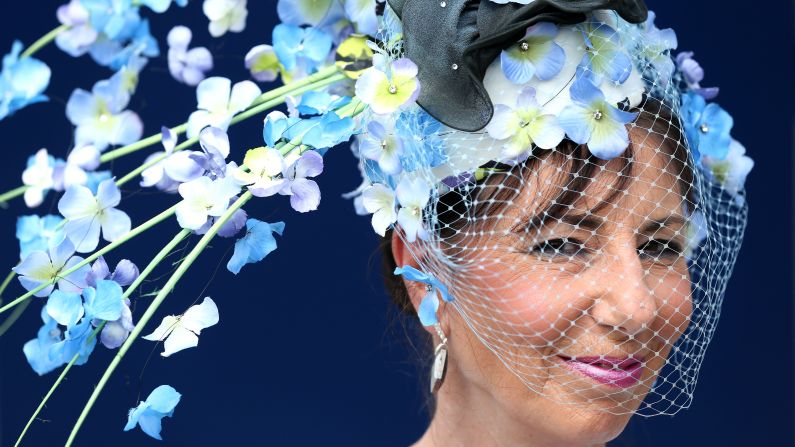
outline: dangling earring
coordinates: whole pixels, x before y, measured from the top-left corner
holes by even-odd
[[[434,326],[440,338],[440,343],[435,348],[435,352],[434,359],[431,371],[430,384],[430,390],[433,395],[441,386],[445,376],[447,359],[447,338],[443,332],[440,324],[436,323]]]

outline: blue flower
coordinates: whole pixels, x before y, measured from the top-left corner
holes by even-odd
[[[63,364],[58,358],[51,358],[49,354],[50,347],[61,340],[61,331],[58,327],[58,323],[48,314],[46,306],[43,306],[40,315],[44,323],[38,331],[37,338],[27,341],[23,347],[23,352],[32,369],[40,376],[45,374],[55,369]]]
[[[523,84],[529,82],[534,76],[541,80],[549,80],[560,72],[565,62],[565,52],[554,40],[558,32],[558,27],[554,23],[541,22],[530,26],[521,41],[501,53],[501,67],[507,79],[516,84]]]
[[[570,87],[570,95],[573,102],[560,112],[558,122],[571,140],[579,144],[587,144],[590,152],[595,156],[604,159],[611,159],[621,154],[627,147],[629,143],[628,132],[624,124],[632,122],[638,114],[620,110],[607,102],[604,95],[590,80],[588,76],[582,76]]]
[[[714,159],[708,156],[702,157],[702,163],[712,178],[720,184],[724,190],[733,196],[736,204],[741,207],[745,201],[745,197],[739,192],[743,191],[746,178],[754,165],[754,161],[749,157],[745,155],[746,149],[742,144],[732,138],[726,156],[722,159]]]
[[[148,7],[157,13],[162,13],[168,10],[172,2],[172,0],[140,0],[140,4]],[[177,5],[181,7],[185,7],[189,0],[173,0]]]
[[[12,46],[11,52],[3,57],[3,68],[0,74],[0,120],[31,104],[49,100],[43,93],[49,84],[51,72],[48,66],[40,60],[31,57],[19,58],[23,46],[21,42],[15,41]]]
[[[586,47],[586,52],[580,64],[580,69],[590,76],[594,77],[593,82],[597,85],[601,84],[601,77],[606,77],[615,84],[622,84],[629,76],[632,70],[632,61],[621,44],[619,35],[612,27],[597,21],[584,23],[582,31]]]
[[[227,269],[234,274],[238,274],[242,267],[246,264],[259,262],[278,247],[273,234],[274,232],[282,236],[285,226],[284,222],[267,223],[256,219],[248,219],[246,223],[247,233],[235,243],[234,253],[227,264]]]
[[[704,77],[704,71],[700,64],[693,58],[694,52],[682,52],[676,55],[676,64],[682,74],[688,88],[708,100],[712,100],[719,94],[719,87],[701,87],[700,84]]]
[[[79,352],[79,357],[75,364],[82,365],[87,361],[95,346],[97,338],[91,336],[94,327],[98,326],[102,321],[114,321],[121,318],[124,306],[122,299],[122,289],[115,281],[102,280],[97,282],[96,288],[86,287],[82,293],[82,303],[78,294],[65,294],[54,292],[47,304],[47,312],[57,321],[66,326],[63,339],[50,347],[49,354],[52,359],[59,359],[63,364],[69,361]],[[81,313],[77,306],[82,305],[82,319],[76,321],[75,316]]]
[[[690,149],[697,163],[702,155],[718,160],[724,159],[728,153],[731,140],[730,132],[733,125],[733,118],[716,103],[706,104],[704,97],[695,92],[689,92],[682,96],[682,105],[681,109],[683,122]]]
[[[670,50],[676,49],[678,45],[677,37],[674,31],[669,28],[661,30],[654,25],[655,15],[652,11],[649,11],[647,19],[643,26],[643,36],[639,40],[641,44],[639,49],[642,56],[645,57],[654,68],[659,78],[660,83],[664,86],[670,81],[674,70],[674,63],[670,55]]]
[[[130,38],[122,41],[106,39],[99,39],[91,48],[91,56],[98,64],[109,67],[115,70],[119,70],[136,58],[141,56],[152,57],[157,57],[160,53],[159,46],[155,38],[151,35],[148,20],[141,20],[138,24]]]
[[[82,5],[89,13],[90,21],[94,29],[102,33],[110,40],[120,40],[127,39],[133,36],[141,19],[139,13],[138,8],[132,5],[132,0],[81,0]]]
[[[96,82],[91,93],[79,88],[73,91],[66,105],[66,116],[77,127],[75,131],[75,142],[77,146],[92,144],[99,152],[103,151],[110,145],[127,145],[139,140],[143,132],[143,123],[136,113],[124,109],[128,104],[130,97],[129,93],[120,89],[120,77]]]
[[[334,0],[279,0],[277,6],[277,12],[280,20],[286,24],[295,25],[308,25],[322,29],[331,27],[344,18],[344,11],[340,1]]]
[[[448,158],[443,139],[440,134],[441,123],[419,107],[413,110],[405,112],[397,119],[396,127],[397,133],[402,139],[404,146],[404,153],[401,159],[402,168],[409,173],[419,168],[433,168],[447,162]]]
[[[309,128],[303,135],[302,143],[319,150],[332,147],[338,144],[349,140],[355,132],[355,123],[351,117],[346,117],[340,118],[335,111],[331,111],[319,117],[314,117],[304,121],[303,126],[295,126],[287,131],[285,135],[292,139],[295,136],[303,129]]]
[[[297,111],[303,116],[322,115],[328,112],[333,111],[347,104],[351,101],[351,97],[333,95],[320,91],[311,91],[302,95],[300,101],[296,107]]]
[[[378,19],[376,13],[376,0],[348,0],[344,2],[344,8],[345,16],[354,24],[355,30],[358,34],[375,35],[378,31]]]
[[[120,202],[121,198],[120,192],[113,180],[109,179],[100,183],[96,196],[86,187],[77,185],[69,187],[58,203],[59,212],[68,220],[64,229],[67,236],[75,246],[77,252],[89,252],[94,250],[98,244],[101,230],[103,236],[106,241],[112,242],[125,235],[131,229],[131,221],[128,215],[122,211],[115,208]]]
[[[59,289],[66,292],[79,292],[86,286],[85,279],[89,267],[85,266],[64,277],[61,272],[68,270],[84,260],[80,257],[74,256],[74,246],[67,238],[58,245],[50,248],[48,252],[40,251],[33,251],[24,258],[20,264],[12,269],[17,273],[20,282],[25,289],[29,291],[45,283],[51,283],[57,279]],[[51,284],[34,295],[41,297],[49,296],[55,286]]]
[[[274,28],[272,37],[274,50],[279,60],[287,71],[293,71],[299,65],[305,66],[307,72],[311,72],[327,58],[332,45],[332,40],[331,36],[315,28],[302,28],[297,26],[285,24],[279,24]]]
[[[56,45],[63,51],[73,57],[78,57],[83,55],[89,51],[91,46],[95,43],[99,35],[98,31],[91,25],[89,11],[83,6],[80,0],[72,0],[67,4],[60,6],[57,11],[57,16],[60,23],[69,27],[61,32],[56,36]]]
[[[166,385],[161,385],[152,391],[145,401],[139,403],[138,407],[130,409],[128,416],[128,421],[123,431],[128,431],[139,425],[144,432],[155,439],[162,440],[160,433],[162,420],[163,417],[171,417],[177,404],[179,403],[181,396],[173,387]]]
[[[359,140],[359,150],[361,155],[369,159],[377,161],[380,169],[386,174],[390,175],[394,175],[398,174],[402,171],[401,160],[404,145],[402,136],[397,135],[393,127],[393,120],[385,120],[382,122],[377,119],[373,119],[367,126],[367,131]]]
[[[436,315],[439,305],[437,292],[441,294],[442,298],[445,302],[452,302],[453,298],[449,293],[447,287],[431,274],[422,272],[411,266],[405,265],[394,270],[394,275],[400,275],[409,280],[423,283],[429,285],[430,289],[423,298],[418,308],[417,312],[421,322],[425,326],[432,326],[439,323]]]
[[[103,256],[100,256],[93,264],[90,271],[86,274],[86,284],[91,287],[96,287],[97,283],[102,280],[108,279],[124,287],[133,283],[139,274],[139,270],[137,266],[127,259],[123,259],[118,262],[112,274]]]
[[[64,234],[61,227],[62,217],[55,215],[48,215],[41,217],[34,215],[27,215],[18,217],[16,228],[16,237],[20,243],[20,259],[24,259],[33,251],[39,251],[46,252],[52,247],[56,246],[62,242],[64,238]]]

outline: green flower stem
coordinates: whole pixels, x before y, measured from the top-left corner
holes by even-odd
[[[76,271],[82,267],[89,264],[94,260],[107,253],[159,223],[174,214],[176,210],[176,205],[175,205],[164,211],[135,228],[119,239],[109,244],[86,258],[71,268],[59,273],[59,277],[64,277]],[[44,283],[18,298],[0,308],[0,314],[17,305],[23,302],[48,286],[57,282],[57,278],[54,278],[50,281]]]
[[[69,25],[64,24],[52,30],[40,38],[36,41],[24,51],[21,53],[20,58],[24,58],[29,57],[36,53],[39,50],[53,41],[62,32],[69,28]]]
[[[24,436],[53,393],[63,380],[71,368],[80,356],[80,352],[77,352],[62,371],[56,380],[42,400],[18,437],[15,443],[15,447],[19,446]],[[103,324],[96,328],[89,338],[93,338],[100,328],[104,326],[104,321]]]
[[[236,124],[244,120],[281,104],[285,101],[285,96],[280,96],[251,108],[244,112],[237,115],[231,120],[230,125]],[[163,154],[143,164],[116,181],[117,186],[121,186],[140,175],[143,171],[165,159],[169,155]],[[290,93],[298,95],[314,89],[338,82],[347,78],[344,74],[340,73],[323,79],[314,83],[304,85]],[[198,141],[198,136],[185,141],[174,148],[173,153],[195,145]]]
[[[122,296],[122,300],[129,297],[161,262],[169,255],[176,246],[190,234],[190,230],[183,229],[162,249],[158,253],[140,274],[133,283],[129,285]],[[66,366],[34,412],[16,441],[15,447],[19,446],[21,441],[31,425],[45,405],[48,400],[65,377],[80,355],[78,351]],[[88,343],[100,332],[106,323],[103,321],[90,335],[87,340]]]
[[[18,187],[1,194],[0,195],[0,207],[5,208],[8,206],[7,202],[12,199],[20,196],[24,194],[28,187],[27,185],[23,185]]]
[[[257,98],[247,110],[239,114],[232,119],[231,124],[235,124],[241,121],[282,103],[286,95],[298,95],[311,90],[334,83],[346,78],[344,74],[340,73],[338,68],[332,65],[304,78],[269,91],[264,93]],[[126,146],[106,152],[100,158],[100,163],[105,163],[156,144],[162,141],[162,134],[158,133]],[[0,207],[5,207],[7,202],[12,199],[21,196],[28,187],[24,185],[0,194]],[[147,168],[164,159],[164,155],[122,177],[122,185],[137,176]],[[187,122],[171,129],[178,135],[187,131]],[[198,138],[191,138],[176,148],[183,148],[191,146],[197,142]],[[192,142],[186,145],[188,141]]]
[[[71,446],[88,414],[107,383],[110,377],[132,344],[137,338],[160,305],[177,284],[193,263],[204,250],[223,225],[230,219],[234,212],[241,208],[253,196],[249,190],[242,194],[212,226],[191,251],[180,263],[178,267],[153,300],[111,362],[98,382],[72,430],[65,446]]]

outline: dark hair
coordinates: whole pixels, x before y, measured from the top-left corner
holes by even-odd
[[[579,145],[566,138],[555,150],[545,150],[535,147],[525,161],[503,172],[491,174],[475,188],[456,188],[440,197],[436,205],[439,235],[443,238],[451,238],[474,217],[499,213],[511,199],[520,193],[521,182],[534,174],[542,161],[547,159],[562,166],[568,165],[568,170],[561,170],[561,177],[565,177],[566,188],[562,188],[547,206],[532,218],[530,225],[540,226],[548,219],[558,219],[573,205],[595,178],[598,168],[608,162],[592,155],[586,145]],[[672,114],[668,105],[650,97],[645,99],[643,107],[633,110],[639,113],[634,123],[635,127],[649,130],[649,134],[655,134],[662,140],[659,147],[671,154],[671,168],[677,173],[680,189],[689,208],[695,207],[695,190],[692,186],[693,174],[678,117]],[[393,230],[389,229],[379,245],[382,255],[382,271],[385,286],[394,304],[402,314],[417,316],[402,277],[392,274],[397,266],[391,248]],[[591,211],[596,211],[612,203],[630,183],[633,164],[634,145],[632,141],[620,159],[623,163],[613,191]]]

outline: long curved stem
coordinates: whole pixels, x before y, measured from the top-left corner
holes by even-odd
[[[172,251],[176,246],[190,234],[190,230],[183,229],[162,249],[156,255],[134,281],[127,288],[122,296],[122,300],[129,297],[151,273]],[[78,351],[66,366],[48,392],[42,400],[28,421],[15,443],[15,447],[18,447],[24,436],[33,422],[46,404],[46,403],[65,377],[80,355]],[[89,342],[101,331],[105,324],[103,321],[92,333],[85,342]]]
[[[59,273],[59,277],[65,277],[91,262],[101,256],[109,252],[164,220],[174,214],[176,210],[176,205],[175,205],[133,229],[121,238],[109,244],[86,258],[69,269]],[[0,314],[28,299],[51,284],[56,283],[57,277],[44,283],[9,303],[0,308]]]
[[[231,120],[230,125],[236,124],[244,120],[283,103],[285,99],[283,96],[260,104],[236,116]],[[169,156],[167,154],[163,154],[143,164],[130,172],[115,182],[120,187],[138,176],[145,170],[155,165]],[[295,90],[292,94],[299,94],[343,80],[347,77],[341,73]],[[176,152],[195,145],[198,141],[198,137],[193,137],[178,145],[172,152]]]
[[[186,257],[181,261],[178,267],[157,295],[141,317],[135,327],[117,353],[98,382],[72,430],[65,446],[71,446],[88,414],[107,383],[110,377],[132,344],[137,338],[166,297],[174,288],[179,281],[217,233],[222,226],[227,222],[236,211],[252,198],[252,194],[247,191],[241,195],[213,225]]]
[[[241,121],[282,103],[286,95],[297,95],[347,78],[341,74],[336,66],[329,66],[309,76],[264,93],[257,98],[247,110],[237,115],[232,119],[231,124],[235,124]],[[150,136],[126,146],[106,152],[100,158],[100,163],[105,163],[135,152],[158,143],[162,140],[162,134],[158,133]],[[5,207],[8,201],[22,195],[28,187],[24,185],[0,194],[0,207]],[[135,177],[149,167],[164,159],[165,155],[149,163],[136,169],[123,177],[124,183]],[[171,129],[178,135],[184,133],[187,129],[187,122]],[[196,143],[198,139],[191,138],[182,144],[192,141],[187,147]],[[270,106],[264,106],[267,102]]]
[[[62,32],[69,28],[69,25],[64,24],[64,25],[59,26],[49,32],[30,45],[26,50],[21,53],[20,58],[24,58],[29,57],[36,53],[39,50],[50,43]]]

